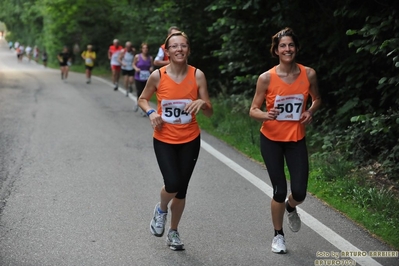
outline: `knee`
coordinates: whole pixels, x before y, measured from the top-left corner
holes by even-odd
[[[166,183],[165,181],[165,191],[168,193],[177,193],[179,190],[179,184],[176,182],[168,182]]]
[[[304,192],[300,192],[292,191],[292,198],[297,202],[303,202],[305,200],[306,196],[306,191]]]
[[[185,199],[186,197],[186,195],[187,191],[180,191],[176,194],[175,198],[180,199]]]
[[[285,190],[278,188],[280,189],[275,190],[274,193],[273,198],[276,202],[280,203],[284,203],[286,198],[287,192],[287,190]]]

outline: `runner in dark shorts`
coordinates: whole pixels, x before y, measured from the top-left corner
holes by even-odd
[[[62,52],[58,54],[57,58],[58,58],[60,66],[61,74],[61,78],[62,80],[66,80],[68,76],[69,68],[70,63],[71,65],[71,56],[69,52],[67,47],[65,45]]]

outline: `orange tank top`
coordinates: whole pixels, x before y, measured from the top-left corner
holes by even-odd
[[[186,143],[195,139],[201,133],[194,114],[189,114],[184,111],[184,106],[190,102],[198,99],[198,86],[196,82],[195,74],[196,68],[189,66],[188,67],[187,75],[182,82],[177,83],[166,74],[166,66],[159,69],[161,75],[159,85],[156,92],[157,100],[157,112],[161,115],[164,122],[161,130],[155,129],[153,135],[156,139],[166,143],[175,144]]]
[[[163,61],[165,61],[169,60],[169,57],[165,51],[166,49],[165,48],[165,44],[162,44],[161,47],[163,49],[164,53]]]
[[[270,82],[265,95],[267,111],[274,107],[280,108],[280,113],[276,120],[272,120],[264,121],[261,128],[261,133],[270,140],[277,141],[282,141],[286,142],[291,141],[299,141],[305,137],[305,126],[298,121],[300,116],[306,109],[306,105],[309,93],[310,83],[307,76],[305,67],[301,64],[297,64],[300,70],[300,73],[296,80],[291,84],[285,82],[276,74],[276,66],[270,69]]]

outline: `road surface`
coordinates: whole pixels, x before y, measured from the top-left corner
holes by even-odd
[[[152,147],[152,130],[148,120],[133,111],[134,98],[125,97],[122,90],[114,92],[111,83],[94,77],[91,84],[86,84],[84,74],[71,73],[66,83],[61,80],[59,70],[47,69],[33,62],[18,63],[15,55],[2,39],[0,50],[0,266],[93,265],[129,265],[140,266],[187,265],[191,266],[272,265],[315,265],[341,262],[350,265],[399,265],[396,252],[373,237],[360,227],[310,195],[299,210],[304,225],[298,233],[292,233],[285,224],[287,254],[281,255],[271,253],[272,228],[269,208],[271,192],[269,179],[263,166],[249,159],[222,142],[203,132],[201,153],[188,192],[186,209],[179,230],[187,250],[180,252],[171,251],[165,244],[165,239],[152,236],[149,231],[149,224],[162,182]],[[369,257],[371,251],[394,251],[390,253],[374,253],[381,255],[396,254],[396,258]]]

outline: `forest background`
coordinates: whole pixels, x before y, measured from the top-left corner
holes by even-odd
[[[189,36],[191,51],[189,63],[204,71],[216,111],[210,122],[204,122],[204,127],[241,151],[259,161],[259,123],[248,118],[248,113],[258,75],[279,63],[269,54],[271,36],[285,27],[291,27],[299,37],[301,48],[296,61],[316,69],[323,103],[321,108],[314,116],[314,123],[309,127],[307,140],[313,160],[311,177],[315,180],[311,191],[323,198],[338,196],[349,204],[361,207],[365,213],[378,211],[384,213],[383,218],[390,221],[386,226],[392,229],[384,233],[377,232],[382,223],[373,221],[369,227],[365,221],[360,221],[367,228],[385,239],[384,234],[398,238],[399,205],[397,201],[399,177],[399,55],[399,30],[398,5],[396,0],[317,0],[313,1],[293,0],[270,1],[260,0],[184,0],[178,1],[156,0],[2,0],[0,8],[0,30],[7,30],[7,39],[47,51],[50,63],[56,63],[56,56],[65,45],[74,51],[75,64],[83,64],[79,54],[88,44],[92,44],[98,56],[96,68],[109,69],[107,50],[116,37],[122,42],[131,41],[139,52],[142,41],[149,44],[151,54],[155,56],[160,45],[166,37],[168,28],[173,25],[177,26]],[[390,244],[399,247],[399,240],[387,239]],[[347,212],[344,201],[338,209]],[[333,191],[321,190],[331,185]]]

